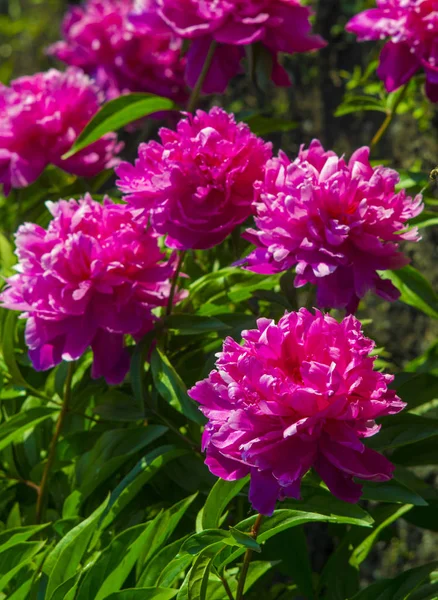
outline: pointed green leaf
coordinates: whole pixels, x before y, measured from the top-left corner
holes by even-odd
[[[187,451],[178,449],[171,445],[166,445],[153,450],[140,460],[130,472],[125,477],[116,488],[111,495],[109,502],[108,507],[102,516],[102,522],[101,527],[106,528],[113,522],[116,517],[155,475],[161,468],[171,461],[186,454]]]
[[[97,112],[78,137],[70,150],[62,158],[65,160],[104,136],[105,134],[116,131],[137,120],[157,112],[172,110],[175,107],[173,102],[169,99],[142,93],[135,93],[121,96],[108,102]]]
[[[431,285],[424,276],[411,266],[409,265],[395,271],[385,271],[381,276],[388,279],[398,288],[401,293],[400,300],[405,303],[418,309],[433,318],[438,319],[438,297]]]
[[[186,538],[182,538],[162,548],[148,563],[141,576],[141,584],[146,587],[157,585],[161,585],[164,587],[168,587],[173,584],[174,579],[172,576],[170,583],[157,584],[162,575],[170,566],[175,567],[175,565],[171,565],[180,551],[182,545]],[[187,567],[193,559],[184,554],[182,564],[187,563]],[[174,576],[178,576],[186,567],[182,566],[178,568]]]
[[[364,539],[354,550],[349,562],[353,567],[358,568],[362,562],[366,559],[373,546],[376,542],[381,532],[392,523],[412,509],[412,505],[404,505],[400,507],[396,506],[390,506],[384,508],[386,516],[373,530],[371,534]]]
[[[174,409],[183,414],[189,419],[199,424],[205,424],[205,418],[199,410],[193,400],[188,396],[186,387],[166,356],[156,347],[152,353],[151,362],[151,367],[154,384],[160,394]]]
[[[58,586],[66,580],[74,575],[87,549],[92,536],[98,524],[101,515],[107,506],[108,500],[104,501],[88,518],[68,532],[66,536],[62,538],[55,548],[51,551],[43,565],[43,570],[49,577],[46,594],[47,600],[50,600],[51,596]]]
[[[221,331],[231,329],[231,327],[216,317],[185,314],[174,314],[167,318],[165,321],[167,328],[180,335],[198,335],[204,333]]]
[[[147,523],[132,527],[124,531],[115,537],[111,542],[101,553],[93,565],[87,572],[80,585],[79,590],[76,596],[77,600],[88,600],[91,598],[95,599],[101,592],[101,598],[106,596],[102,594],[106,591],[108,596],[113,591],[120,589],[131,571],[141,551],[141,543],[143,543],[145,534],[151,524]],[[108,589],[107,582],[115,587]]]
[[[156,588],[152,588],[128,589],[108,595],[108,600],[172,600],[176,595],[178,591],[176,589]]]
[[[220,519],[223,513],[233,498],[238,495],[248,482],[250,477],[246,477],[239,480],[230,482],[220,479],[215,483],[208,496],[203,510],[202,519],[202,523],[203,529],[213,529],[219,526]]]
[[[417,493],[396,480],[393,479],[386,482],[364,482],[363,485],[362,499],[401,504],[410,504],[416,506],[427,506],[428,504],[426,500]]]
[[[295,510],[283,509],[276,510],[272,516],[263,519],[257,541],[260,544],[274,536],[278,533],[285,530],[305,523],[314,522],[325,522],[341,524],[352,524],[366,527],[370,527],[372,520],[369,515],[356,506],[346,504],[344,515],[331,513],[330,508],[329,500],[326,507],[321,507],[321,512],[308,512]],[[245,550],[240,548],[235,550],[228,548],[221,553],[219,569],[225,566],[240,556]],[[254,524],[257,516],[253,516],[238,524],[236,528],[243,531],[249,532]],[[357,516],[362,513],[363,517]]]
[[[5,550],[0,553],[0,592],[2,592],[9,582],[23,567],[28,565],[30,560],[44,547],[45,542],[21,542]]]
[[[41,407],[30,408],[15,415],[5,422],[0,425],[0,450],[2,450],[15,441],[21,438],[22,434],[31,429],[33,429],[42,422],[52,417],[59,411],[59,408]]]
[[[49,524],[45,524],[41,525],[34,525],[14,528],[5,530],[0,533],[0,552],[4,551],[10,547],[18,543],[26,541],[31,537],[40,531],[48,527]]]
[[[377,450],[389,448],[395,448],[415,443],[433,437],[438,436],[438,419],[433,419],[407,413],[385,417],[380,420],[382,424],[382,428],[379,434],[367,440],[367,446]]]
[[[394,579],[383,579],[361,591],[354,596],[352,600],[406,600],[412,595],[416,588],[420,586],[428,577],[432,572],[438,569],[438,560],[431,563],[405,571],[400,575]]]

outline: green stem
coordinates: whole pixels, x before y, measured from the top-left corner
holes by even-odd
[[[74,371],[74,363],[69,363],[68,368],[67,375],[65,383],[64,392],[63,404],[55,427],[55,431],[51,441],[47,461],[43,473],[38,493],[36,508],[36,522],[37,524],[41,523],[44,515],[47,490],[51,469],[52,469],[56,454],[57,444],[63,428],[65,418],[68,412],[69,405],[71,398],[71,390]]]
[[[237,590],[236,600],[242,600],[244,592],[245,584],[251,560],[253,551],[248,548],[245,553],[241,571],[239,578]],[[250,534],[253,539],[256,540],[258,535],[261,524],[263,517],[260,513],[256,519],[253,526],[252,526]]]
[[[173,307],[173,304],[176,292],[177,286],[178,281],[186,254],[186,250],[180,252],[176,269],[172,280],[171,287],[166,312],[167,317],[171,315]]]
[[[213,39],[209,49],[201,72],[189,99],[187,107],[187,112],[194,112],[197,105],[202,88],[211,66],[215,51],[217,47],[217,43]]]
[[[222,583],[229,600],[234,600],[234,597],[231,589],[225,576],[222,574],[223,575],[219,575],[219,577]]]
[[[391,124],[399,106],[403,100],[406,94],[407,90],[409,86],[409,82],[406,83],[398,97],[395,102],[391,110],[387,115],[384,121],[379,129],[373,138],[370,144],[370,149],[373,151],[382,138]]]

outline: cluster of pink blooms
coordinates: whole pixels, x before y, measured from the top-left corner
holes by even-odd
[[[31,184],[50,163],[78,176],[92,176],[117,164],[118,185],[127,204],[99,203],[90,197],[47,204],[53,218],[47,229],[35,224],[22,224],[16,235],[18,266],[0,296],[1,306],[23,313],[30,358],[36,370],[48,370],[61,362],[78,360],[90,346],[93,353],[92,377],[103,377],[111,384],[121,384],[130,366],[125,336],[138,340],[154,326],[156,309],[181,299],[183,292],[172,293],[170,280],[175,274],[175,260],[161,252],[158,237],[165,234],[167,247],[179,250],[212,248],[253,214],[257,226],[243,235],[257,247],[241,264],[255,272],[269,274],[296,268],[295,285],[316,284],[318,306],[344,308],[352,314],[367,290],[394,301],[399,291],[378,272],[401,268],[409,262],[399,249],[401,240],[418,241],[418,232],[407,223],[422,211],[422,200],[396,191],[399,175],[389,168],[370,166],[368,147],[358,149],[348,161],[325,149],[315,140],[292,161],[283,153],[272,159],[272,147],[219,107],[185,116],[174,130],[160,129],[160,140],[140,145],[135,165],[116,160],[120,145],[112,132],[68,159],[62,158],[100,106],[101,100],[129,92],[150,92],[182,101],[186,98],[184,76],[193,88],[213,43],[215,52],[204,86],[205,92],[221,92],[240,69],[245,45],[260,44],[272,55],[274,82],[288,86],[288,78],[277,56],[322,48],[326,42],[311,33],[310,9],[297,0],[117,0],[89,0],[85,6],[71,8],[63,24],[64,39],[49,50],[70,66],[64,74],[54,70],[13,81],[9,87],[0,85],[0,180],[5,192]],[[250,500],[257,511],[272,515],[277,499],[299,498],[302,477],[313,466],[334,495],[352,503],[359,499],[362,487],[353,479],[388,481],[394,468],[389,461],[360,441],[378,432],[375,418],[397,413],[405,406],[388,386],[393,377],[374,371],[373,343],[363,336],[359,323],[351,314],[340,323],[328,315],[304,310],[285,314],[278,323],[260,318],[257,329],[243,332],[243,346],[229,337],[210,376],[188,392],[208,419],[203,438],[209,470],[226,481],[251,475]],[[382,51],[379,73],[391,92],[423,68],[426,72],[428,96],[438,102],[438,0],[378,0],[378,7],[356,16],[347,27],[362,39],[391,38]],[[186,58],[181,56],[183,38],[192,40]]]
[[[64,20],[62,30],[64,40],[56,43],[49,48],[49,52],[65,63],[79,67],[94,78],[99,87],[105,91],[108,100],[126,92],[147,92],[174,99],[179,102],[183,102],[186,96],[184,79],[185,61],[181,56],[181,41],[167,31],[158,32],[154,29],[146,33],[140,28],[132,26],[128,18],[134,7],[134,0],[90,0],[82,7],[77,6],[70,8]]]
[[[237,225],[252,215],[253,189],[254,182],[262,178],[265,165],[272,154],[271,146],[253,134],[247,125],[235,122],[234,116],[215,106],[208,114],[199,110],[196,114],[180,121],[176,131],[160,129],[161,144],[154,141],[139,146],[139,157],[134,166],[123,162],[116,171],[120,178],[117,184],[139,219],[145,223],[150,219],[152,225],[159,234],[167,234],[166,244],[170,247],[181,249],[206,249],[221,243]]]
[[[370,290],[390,301],[397,299],[399,293],[389,280],[383,280],[377,272],[401,268],[410,261],[399,251],[399,242],[403,240],[418,241],[417,228],[407,229],[407,221],[420,213],[423,208],[420,195],[413,199],[407,196],[404,190],[396,192],[395,187],[400,179],[396,171],[381,166],[373,168],[369,162],[369,148],[365,147],[356,151],[347,162],[331,151],[326,152],[318,141],[314,140],[308,149],[301,148],[297,159],[292,163],[284,153],[269,161],[266,167],[264,181],[256,183],[256,230],[250,228],[244,236],[258,246],[244,262],[250,270],[260,273],[276,273],[296,267],[295,285],[299,287],[309,283],[316,284],[318,305],[325,308],[345,308],[351,313],[355,312],[360,299]]]
[[[353,478],[375,481],[386,481],[391,478],[394,466],[383,456],[365,446],[360,440],[378,433],[375,418],[400,412],[405,405],[388,386],[394,377],[373,370],[374,359],[369,356],[374,344],[362,334],[359,321],[350,315],[340,323],[330,316],[301,309],[298,313],[287,313],[277,324],[269,319],[259,319],[257,329],[243,332],[243,346],[229,337],[210,376],[191,389],[188,394],[201,405],[201,410],[209,420],[203,436],[203,446],[207,453],[206,463],[213,474],[225,480],[237,480],[251,473],[250,500],[254,508],[263,514],[272,515],[277,499],[299,498],[301,479],[312,466],[316,470],[333,494],[348,502],[357,502],[361,494],[361,487]]]
[[[155,318],[151,310],[167,303],[170,289],[169,279],[174,273],[174,261],[167,261],[159,248],[156,234],[136,224],[129,209],[124,205],[115,205],[107,198],[102,205],[87,195],[84,199],[47,203],[53,218],[47,230],[35,224],[23,224],[16,234],[17,255],[19,259],[18,273],[7,280],[8,286],[0,296],[3,307],[22,312],[27,321],[25,334],[31,360],[36,370],[46,370],[64,361],[78,360],[90,345],[94,355],[92,377],[105,377],[108,383],[117,384],[123,380],[129,368],[129,355],[124,346],[124,336],[128,334],[138,339],[151,329]]]
[[[21,188],[27,186],[38,178],[48,164],[53,164],[75,175],[89,177],[96,175],[106,168],[114,167],[118,162],[115,157],[121,147],[117,142],[116,134],[110,133],[65,161],[62,156],[69,150],[80,132],[99,109],[101,99],[97,90],[88,77],[78,69],[70,68],[64,73],[54,70],[25,77],[12,81],[9,88],[0,83],[0,181],[7,195],[12,188]]]
[[[217,46],[210,70],[204,83],[203,89],[206,93],[223,92],[231,78],[241,71],[240,61],[245,55],[244,46],[260,43],[271,53],[273,60],[272,78],[277,85],[289,85],[290,81],[286,72],[278,62],[278,53],[294,54],[319,49],[325,46],[325,42],[320,36],[312,35],[309,19],[311,11],[308,7],[302,6],[300,0],[228,0],[216,0],[212,3],[201,0],[155,0],[153,5],[137,8],[137,16],[134,22],[153,31],[161,27],[157,21],[157,14],[162,20],[162,29],[166,27],[182,38],[192,40],[187,56],[187,81],[190,86],[194,86],[200,75],[212,42],[217,42]]]
[[[390,92],[395,90],[407,82],[420,70],[424,70],[426,74],[426,92],[432,102],[438,102],[438,0],[377,0],[377,8],[367,10],[355,16],[347,25],[347,30],[356,34],[360,40],[376,40],[390,38],[381,52],[378,75],[385,83],[386,89]]]

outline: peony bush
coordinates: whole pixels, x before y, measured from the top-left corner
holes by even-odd
[[[258,600],[431,600],[438,598],[436,537],[437,393],[436,327],[438,300],[423,261],[435,242],[437,173],[429,145],[405,167],[389,142],[407,118],[421,140],[436,129],[438,20],[437,0],[376,0],[345,9],[334,27],[324,27],[326,7],[301,0],[88,0],[65,11],[57,42],[44,49],[50,70],[7,78],[0,86],[0,595],[11,600]],[[313,76],[319,79],[323,96],[330,78],[346,92],[335,112],[340,134],[332,145],[315,124],[301,123],[290,113]],[[397,314],[412,317],[411,334],[425,353],[401,361],[396,358]],[[367,60],[350,72],[330,70],[335,36]],[[388,577],[385,543],[391,556],[410,537],[432,540],[429,555],[401,550]],[[344,127],[354,132],[354,148],[345,147]],[[394,356],[381,343],[386,330]]]

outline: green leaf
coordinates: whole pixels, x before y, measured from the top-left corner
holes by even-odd
[[[318,598],[324,598],[324,600],[345,600],[350,598],[356,593],[359,588],[359,574],[357,569],[352,567],[349,563],[351,552],[350,546],[360,532],[356,529],[344,536],[344,537],[336,549],[330,556],[324,567],[318,582]]]
[[[165,320],[165,325],[171,330],[180,335],[198,335],[204,333],[222,331],[231,329],[231,327],[216,317],[185,314],[173,314]]]
[[[12,275],[13,271],[12,266],[15,264],[17,260],[14,254],[12,245],[2,233],[0,233],[0,270],[3,277]]]
[[[426,507],[414,508],[407,514],[405,519],[410,523],[416,527],[426,529],[431,531],[438,532],[438,500],[429,500],[429,505]]]
[[[209,548],[197,556],[188,576],[188,600],[207,600],[207,596],[208,580],[214,558],[217,553],[220,549],[222,545],[218,544],[215,549],[215,552],[212,554]]]
[[[82,503],[100,485],[121,467],[129,458],[142,450],[161,436],[167,431],[166,427],[159,425],[151,425],[144,427],[111,430],[104,432],[92,449],[81,456],[76,466],[77,489],[67,498],[63,513],[63,517],[74,516]]]
[[[412,414],[401,414],[385,417],[380,420],[382,424],[382,428],[379,434],[367,440],[367,446],[377,450],[400,447],[433,437],[438,436],[438,420],[427,418]]]
[[[434,465],[438,464],[437,445],[436,435],[415,443],[410,444],[405,447],[397,448],[392,455],[391,458],[395,463],[407,466],[415,466]]]
[[[31,537],[40,531],[48,527],[49,524],[42,524],[44,525],[27,526],[14,528],[5,530],[0,533],[0,553],[13,546],[19,543],[26,541]]]
[[[430,284],[425,277],[412,267],[408,265],[396,271],[386,271],[382,273],[382,277],[390,280],[401,293],[400,300],[403,302],[420,310],[429,316],[438,319],[438,297]]]
[[[384,509],[387,516],[373,529],[372,533],[368,536],[355,548],[349,561],[351,565],[356,568],[359,568],[360,564],[366,559],[373,546],[376,542],[381,532],[388,526],[412,509],[412,505],[404,505],[400,507],[394,506],[385,507]]]
[[[438,213],[430,211],[423,211],[422,213],[410,221],[410,225],[415,226],[420,229],[432,226],[438,225]]]
[[[238,544],[243,546],[246,548],[256,552],[261,552],[260,546],[252,536],[236,529],[237,528],[230,527],[229,531],[230,531],[231,535]]]
[[[142,565],[146,564],[173,532],[197,495],[193,495],[176,504],[169,509],[158,514],[154,520],[147,524],[143,532],[125,549],[119,541],[126,533],[126,531],[113,541],[104,556],[98,560],[87,576],[94,590],[103,578],[96,575],[98,570],[102,571],[102,564],[104,564],[106,577],[98,590],[97,595],[92,593],[91,588],[86,590],[78,599],[88,600],[90,598],[97,600],[103,600],[113,591],[120,589],[129,574],[137,561]],[[143,586],[141,577],[137,585]]]
[[[166,356],[156,347],[152,353],[151,362],[151,367],[154,384],[160,394],[174,409],[183,414],[189,419],[199,424],[205,424],[205,418],[199,410],[193,400],[188,396],[186,387]]]
[[[245,582],[244,593],[247,593],[254,584],[273,567],[276,563],[271,562],[267,561],[251,561],[249,568],[247,577]],[[237,590],[237,579],[234,585],[230,586],[234,594]],[[309,600],[312,598],[309,595]]]
[[[29,565],[30,560],[44,547],[45,542],[21,542],[5,550],[0,553],[0,592],[2,592],[11,579],[25,566]]]
[[[147,394],[145,388],[145,365],[146,359],[150,351],[157,333],[153,330],[144,336],[136,346],[131,359],[130,368],[130,373],[131,385],[134,396],[139,406],[146,406]]]
[[[108,595],[108,600],[172,600],[176,595],[178,591],[174,589],[158,588],[150,588],[128,589]]]
[[[158,550],[167,540],[172,534],[182,518],[198,494],[194,494],[182,500],[158,515],[151,523],[150,540],[144,547],[139,565],[143,569],[153,557]],[[139,583],[144,586],[140,578]]]
[[[11,594],[8,596],[8,600],[28,600],[30,596],[30,591],[32,586],[33,580],[32,578],[25,582],[17,589]]]
[[[27,388],[27,384],[18,366],[15,356],[14,344],[16,337],[16,326],[19,314],[9,310],[4,320],[1,344],[1,347],[4,361],[11,377],[13,383]]]
[[[362,499],[401,504],[409,504],[417,506],[427,506],[428,504],[426,500],[417,493],[396,480],[393,479],[386,482],[363,482],[363,486]]]
[[[99,404],[93,409],[93,413],[107,420],[111,420],[123,422],[136,422],[144,419],[144,407],[134,398],[117,390],[111,390],[99,398]]]
[[[157,582],[157,585],[167,587],[174,584],[176,580],[180,577],[181,573],[184,573],[187,568],[191,565],[194,559],[193,555],[184,554],[176,556],[163,570]]]
[[[174,446],[166,445],[153,450],[140,460],[133,469],[129,472],[112,493],[107,508],[103,514],[101,527],[106,528],[113,522],[116,517],[141,490],[152,477],[165,465],[176,458],[186,455],[188,451],[176,449]]]
[[[176,572],[174,571],[175,565],[172,564],[180,551],[182,545],[187,537],[185,537],[163,547],[148,563],[141,576],[142,585],[146,587],[158,585],[160,579],[164,572],[172,565],[172,571],[170,583],[166,583],[160,584],[166,587],[168,587],[173,584],[174,580],[191,562],[192,558],[186,555],[178,557],[184,559],[180,562],[186,566],[178,566]]]
[[[77,600],[87,600],[91,599],[104,598],[112,592],[120,589],[131,571],[141,553],[142,545],[145,540],[148,528],[150,528],[150,522],[132,527],[124,531],[115,537],[110,544],[106,547],[86,574],[79,588],[77,595]]]
[[[51,600],[65,600],[68,593],[73,591],[72,590],[76,587],[79,582],[80,574],[75,574],[62,583],[56,588],[51,597]]]
[[[420,588],[415,590],[409,597],[409,600],[437,600],[438,596],[438,582],[424,585]]]
[[[382,100],[373,96],[357,95],[347,96],[342,103],[337,109],[334,116],[341,116],[362,111],[377,111],[386,113],[387,110]]]
[[[67,579],[74,575],[87,549],[92,536],[98,524],[101,515],[107,506],[108,500],[106,500],[86,519],[74,528],[64,537],[60,541],[50,553],[44,563],[43,570],[49,577],[46,594],[47,600],[50,600],[52,594],[56,589],[60,585]]]
[[[185,552],[194,555],[205,552],[209,548],[213,548],[219,543],[223,545],[235,546],[239,546],[259,552],[261,551],[259,544],[249,535],[235,528],[231,528],[228,532],[222,529],[215,529],[207,530],[191,535],[184,543],[181,549],[181,553]]]
[[[438,377],[427,373],[412,374],[410,373],[403,373],[398,375],[392,387],[396,389],[397,393],[408,406],[405,410],[412,411],[425,404],[429,403],[438,398]],[[397,385],[398,380],[401,380],[401,383]]]
[[[310,511],[304,511],[285,509],[276,510],[272,516],[263,520],[261,525],[259,534],[256,541],[261,544],[277,534],[290,528],[310,522],[325,522],[341,524],[352,524],[366,527],[370,527],[372,521],[371,517],[357,506],[345,504],[344,515],[335,514],[331,511],[330,504],[330,495],[327,500],[326,505],[321,507],[321,512],[311,512],[311,502],[309,507]],[[225,549],[221,554],[219,569],[233,561],[245,551],[240,549],[234,550]],[[257,517],[253,516],[238,524],[236,528],[243,531],[250,531]],[[304,503],[307,506],[309,502]]]
[[[84,148],[103,137],[106,133],[117,131],[128,124],[151,114],[158,112],[171,110],[175,108],[174,104],[171,100],[157,96],[153,96],[149,94],[136,93],[121,96],[108,102],[97,112],[78,137],[70,150],[62,157],[64,160],[69,158]]]
[[[5,422],[0,425],[0,450],[2,450],[15,441],[20,440],[21,436],[27,431],[34,428],[44,421],[50,418],[60,410],[58,408],[40,407],[35,407],[19,413],[15,415]]]
[[[202,518],[202,525],[203,529],[213,529],[218,527],[223,513],[233,498],[238,495],[248,482],[250,477],[246,477],[239,480],[230,482],[220,479],[218,479],[208,495],[203,511]]]
[[[218,543],[234,546],[239,545],[229,532],[221,529],[210,529],[212,530],[207,530],[191,535],[184,543],[181,549],[181,553],[188,553],[192,555],[197,555],[205,551],[209,547],[213,546]]]
[[[290,529],[278,534],[267,543],[263,549],[263,555],[278,563],[278,569],[280,573],[292,579],[306,599],[311,600],[315,599],[313,587],[313,575],[304,527],[301,526]]]
[[[394,579],[383,579],[361,591],[354,596],[352,600],[406,600],[411,597],[416,588],[427,579],[430,574],[438,568],[438,560],[431,563],[405,571],[400,575]]]
[[[259,136],[264,136],[276,132],[287,132],[297,128],[299,123],[282,118],[276,117],[268,117],[258,114],[253,114],[241,120],[247,123],[253,133]]]

